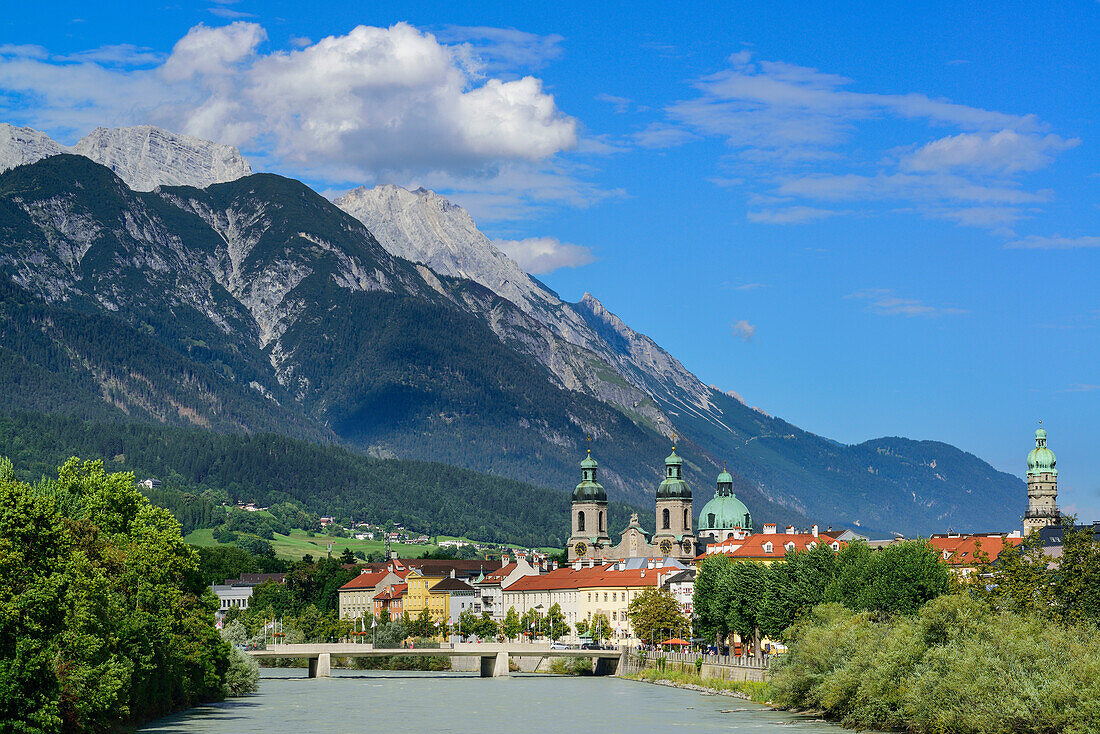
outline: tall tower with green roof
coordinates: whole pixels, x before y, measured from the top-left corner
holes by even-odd
[[[582,481],[573,489],[571,508],[572,523],[568,551],[568,558],[570,562],[580,559],[603,558],[611,544],[608,532],[608,502],[606,492],[597,480],[598,464],[589,451],[586,457],[581,463]]]
[[[1044,527],[1056,524],[1059,519],[1059,511],[1057,507],[1057,474],[1055,454],[1047,447],[1047,435],[1045,429],[1039,428],[1035,433],[1036,446],[1027,455],[1027,478],[1028,508],[1023,521],[1023,531],[1025,535]]]
[[[694,556],[695,539],[692,520],[692,493],[689,485],[682,478],[682,461],[673,446],[672,453],[665,459],[665,475],[656,492],[656,531],[651,542],[661,555],[679,558],[690,558]]]

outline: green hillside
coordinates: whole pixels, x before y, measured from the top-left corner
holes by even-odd
[[[110,471],[134,471],[138,479],[153,477],[163,480],[165,488],[195,494],[207,492],[226,500],[254,501],[267,506],[291,500],[314,513],[382,524],[391,522],[432,534],[470,537],[485,541],[515,543],[530,547],[563,547],[569,528],[569,494],[438,463],[370,458],[334,445],[319,445],[272,434],[221,434],[200,430],[149,425],[88,422],[58,415],[0,414],[0,454],[13,460],[18,477],[31,482],[50,475],[69,457],[104,460]],[[612,502],[612,524],[624,528],[632,508]]]

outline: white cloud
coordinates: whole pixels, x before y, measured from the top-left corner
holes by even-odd
[[[612,104],[615,114],[623,114],[629,111],[633,103],[633,99],[602,93],[596,96],[597,100]]]
[[[1036,115],[1008,113],[961,104],[917,92],[881,93],[859,90],[856,80],[791,63],[755,60],[748,50],[730,56],[728,68],[695,81],[695,95],[665,107],[665,121],[655,122],[637,140],[654,147],[681,144],[688,134],[723,139],[732,152],[721,162],[722,172],[714,181],[742,181],[748,199],[765,193],[785,200],[786,207],[767,207],[749,214],[751,221],[785,224],[828,216],[819,202],[853,201],[848,213],[860,213],[857,203],[874,212],[873,203],[891,201],[895,206],[878,208],[877,212],[908,212],[998,231],[1025,217],[1051,198],[1050,191],[1030,190],[1020,181],[1022,174],[1049,166],[1058,154],[1080,143],[1052,133]],[[886,123],[918,139],[903,148],[887,148],[877,143]]]
[[[73,137],[98,125],[154,124],[179,132],[240,146],[254,160],[293,175],[314,175],[329,183],[411,179],[460,181],[469,191],[504,193],[503,179],[514,185],[529,181],[542,188],[572,189],[572,196],[584,198],[583,184],[553,163],[556,155],[578,145],[577,121],[563,113],[537,77],[485,78],[469,65],[469,47],[444,45],[435,37],[402,22],[388,28],[358,26],[345,35],[327,37],[313,44],[298,38],[289,50],[265,51],[267,34],[259,24],[239,21],[219,28],[198,24],[179,40],[164,63],[148,69],[120,69],[89,56],[77,61],[43,57],[34,47],[0,47],[0,114],[63,137]],[[520,58],[524,39],[517,32],[476,29],[488,44],[501,46],[500,57]],[[553,55],[558,39],[540,40],[542,57]]]
[[[584,246],[562,242],[552,237],[536,237],[519,240],[494,240],[492,244],[514,260],[527,272],[535,275],[548,273],[563,267],[575,268],[593,262],[594,258],[591,252]]]
[[[805,206],[793,206],[784,208],[748,212],[747,217],[749,221],[760,223],[781,224],[798,224],[816,221],[836,215],[836,211]]]
[[[698,136],[680,127],[661,123],[653,123],[632,136],[635,142],[642,147],[651,148],[665,148],[674,147],[698,139]]]
[[[1032,235],[1007,243],[1005,247],[1015,249],[1060,249],[1093,248],[1100,247],[1100,236],[1065,237],[1060,235],[1046,236]]]
[[[1044,168],[1051,162],[1055,153],[1074,147],[1080,143],[1079,139],[1065,139],[1053,134],[1042,135],[1030,134],[1021,134],[1011,130],[1002,130],[994,133],[963,133],[946,137],[927,143],[902,160],[901,168],[906,171],[933,172],[954,169],[964,169],[1007,174]]]
[[[768,287],[768,285],[763,283],[749,283],[741,285],[735,287],[735,290],[740,290],[747,291],[759,289]]]
[[[757,327],[746,320],[742,319],[730,324],[731,330],[734,336],[744,341],[751,341],[755,335]]]
[[[558,34],[542,35],[511,29],[480,26],[448,26],[437,35],[443,42],[460,44],[464,56],[473,68],[482,71],[511,71],[518,67],[533,69],[541,68],[548,61],[559,57],[562,53],[561,43],[564,39]]]
[[[866,289],[844,296],[848,299],[865,300],[867,304],[868,310],[884,315],[902,315],[907,317],[952,315],[968,313],[965,309],[932,306],[916,299],[899,297],[892,291],[888,289]]]

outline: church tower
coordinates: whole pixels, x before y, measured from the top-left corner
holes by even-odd
[[[578,559],[603,558],[611,544],[607,529],[608,523],[608,502],[606,492],[596,479],[598,463],[592,458],[590,448],[586,457],[581,463],[582,480],[573,490],[571,510],[572,527],[568,550],[568,558],[571,563]]]
[[[692,519],[692,496],[691,489],[682,477],[682,460],[673,448],[672,452],[665,462],[665,475],[656,492],[656,530],[651,543],[661,555],[684,559],[694,557],[695,543]]]
[[[1059,519],[1059,511],[1056,504],[1057,496],[1057,481],[1056,458],[1053,452],[1046,447],[1047,435],[1045,429],[1039,428],[1035,433],[1036,446],[1027,456],[1028,471],[1027,476],[1028,509],[1023,520],[1023,531],[1025,535],[1044,527],[1056,524]]]

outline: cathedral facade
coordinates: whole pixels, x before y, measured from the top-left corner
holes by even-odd
[[[617,544],[613,546],[608,531],[608,504],[606,492],[597,480],[598,465],[589,452],[581,463],[582,479],[573,491],[571,514],[571,533],[568,546],[568,557],[570,562],[589,559],[601,561],[641,557],[669,557],[685,561],[693,558],[696,552],[696,539],[693,531],[692,500],[691,489],[682,477],[682,460],[674,449],[665,462],[665,474],[656,492],[655,505],[655,532],[651,538],[641,527],[635,513]]]

